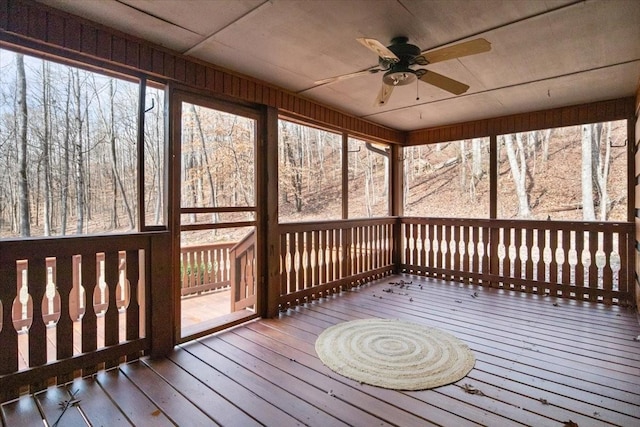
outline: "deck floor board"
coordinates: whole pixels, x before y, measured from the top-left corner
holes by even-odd
[[[570,420],[581,426],[640,426],[640,343],[633,340],[640,332],[635,310],[453,283],[400,274],[281,313],[277,319],[259,319],[179,346],[166,359],[145,359],[58,387],[2,405],[2,421],[5,426],[24,425],[21,421],[40,420],[43,412],[50,423],[59,412],[58,403],[72,389],[81,402],[63,417],[66,425],[84,425],[83,416],[93,425],[203,425],[243,426],[348,425],[362,426],[387,425],[418,426],[440,425],[561,426]],[[369,317],[398,318],[440,328],[467,342],[478,359],[473,370],[461,381],[431,390],[404,392],[370,386],[341,376],[324,366],[315,353],[315,338],[327,327],[345,321]],[[482,391],[482,395],[466,393],[465,383]],[[391,284],[411,280],[409,288]]]

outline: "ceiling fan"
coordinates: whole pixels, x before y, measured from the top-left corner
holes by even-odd
[[[382,87],[376,99],[376,105],[381,106],[386,104],[396,86],[408,85],[418,80],[428,83],[456,95],[462,94],[468,90],[469,86],[453,79],[423,68],[413,69],[414,66],[425,66],[429,64],[490,51],[492,45],[486,40],[482,38],[475,39],[448,47],[434,50],[421,52],[418,47],[408,42],[408,37],[393,37],[390,45],[385,47],[382,43],[375,39],[367,38],[359,38],[356,40],[379,56],[379,65],[362,71],[333,77],[315,82],[316,86],[363,75],[384,72]]]

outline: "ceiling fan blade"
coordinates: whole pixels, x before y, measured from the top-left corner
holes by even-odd
[[[374,52],[381,58],[391,62],[398,62],[399,58],[390,50],[380,42],[378,40],[367,38],[357,38],[356,40],[366,47]]]
[[[442,75],[428,70],[422,70],[425,71],[419,78],[421,80],[451,93],[457,95],[464,93],[469,89],[469,86],[465,84]]]
[[[346,74],[332,77],[326,79],[320,80],[314,82],[315,85],[322,85],[334,82],[360,76],[363,75],[376,73],[383,70],[375,68],[360,71]]]
[[[425,58],[429,63],[434,63],[462,57],[486,52],[491,50],[491,43],[482,38],[476,39],[461,43],[452,46],[430,51],[426,51],[421,54],[421,57]],[[423,66],[427,64],[419,64]]]
[[[377,97],[375,103],[376,106],[381,106],[386,105],[393,91],[394,87],[395,86],[388,85],[383,83],[383,84]]]

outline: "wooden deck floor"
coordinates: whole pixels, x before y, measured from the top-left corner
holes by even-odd
[[[397,277],[388,278],[327,300],[319,301],[281,315],[279,319],[259,320],[178,347],[168,358],[159,360],[146,359],[85,379],[78,379],[64,388],[56,388],[3,405],[2,420],[5,426],[41,425],[43,415],[51,426],[62,413],[59,426],[101,425],[268,426],[310,425],[315,426],[430,426],[509,425],[554,426],[640,425],[640,343],[633,340],[640,332],[635,312],[631,310],[486,289],[402,276],[413,283],[404,295],[383,293]],[[468,376],[457,383],[426,391],[400,392],[364,385],[337,375],[322,365],[314,351],[315,338],[324,328],[343,321],[372,317],[399,318],[445,329],[469,344],[478,362]],[[69,399],[71,390],[80,402],[63,413],[58,403]],[[469,384],[483,394],[467,394],[464,385]]]

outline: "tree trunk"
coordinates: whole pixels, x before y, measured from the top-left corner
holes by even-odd
[[[83,148],[83,131],[82,102],[80,77],[79,70],[75,70],[73,86],[74,92],[74,100],[76,104],[75,113],[76,136],[74,150],[74,159],[76,198],[76,234],[82,234],[84,229],[85,209],[85,204],[86,200],[85,193],[85,181]]]
[[[42,77],[43,81],[42,92],[42,100],[44,120],[44,125],[42,141],[42,151],[44,175],[44,205],[43,209],[44,223],[44,236],[51,236],[51,210],[52,202],[50,152],[50,100],[49,94],[50,88],[50,84],[48,76],[48,65],[47,61],[42,61]]]
[[[114,186],[117,184],[117,188],[120,190],[131,230],[135,228],[135,221],[134,214],[131,208],[118,170],[116,150],[115,118],[115,107],[114,103],[115,91],[113,87],[113,80],[110,80],[109,86],[110,88],[110,140],[111,144],[110,148],[112,173],[115,181]],[[115,225],[117,228],[117,214],[115,204],[116,197],[114,197],[114,207]],[[117,196],[117,192],[114,187],[114,196]]]
[[[27,149],[28,145],[27,132],[28,123],[27,90],[25,71],[24,58],[22,54],[16,54],[17,71],[18,107],[17,137],[18,149],[18,160],[19,170],[18,174],[19,202],[19,212],[20,235],[24,237],[30,236],[30,220],[29,197],[29,192],[27,176]]]
[[[526,157],[521,139],[518,142],[518,146],[519,156],[517,156],[513,145],[513,135],[509,134],[504,135],[505,146],[509,162],[516,193],[519,205],[518,217],[523,218],[528,218],[531,214],[526,186],[526,180],[527,170]]]
[[[476,138],[472,140],[472,175],[474,179],[479,180],[481,179],[484,173],[482,166],[482,138]]]
[[[461,163],[460,172],[460,185],[461,193],[465,193],[467,189],[467,161],[466,144],[466,140],[459,141],[460,159]]]
[[[65,236],[67,231],[68,211],[69,179],[70,159],[70,137],[71,115],[70,111],[71,105],[72,73],[69,72],[67,83],[65,110],[63,150],[62,178],[61,207],[61,235]]]
[[[218,207],[217,200],[218,196],[217,193],[217,189],[214,181],[207,150],[205,133],[202,126],[199,114],[194,104],[191,104],[191,110],[195,120],[201,145],[201,148],[204,160],[208,181],[210,187],[211,207]],[[219,222],[219,214],[215,211],[212,215],[214,224]]]
[[[582,125],[582,155],[581,178],[582,195],[583,217],[584,220],[591,221],[595,220],[595,212],[593,200],[593,183],[592,166],[593,162],[592,157],[592,150],[593,128],[591,124]]]

